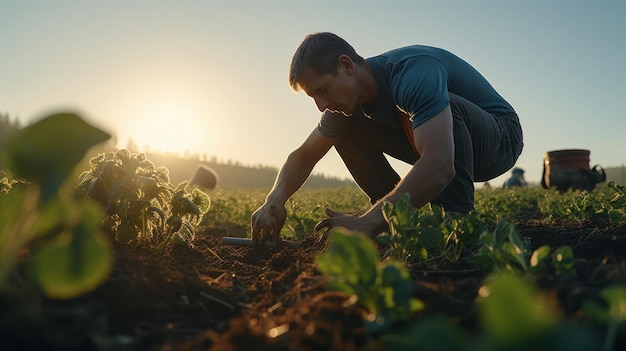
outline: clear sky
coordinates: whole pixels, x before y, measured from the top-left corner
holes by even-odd
[[[139,146],[156,150],[200,153],[249,165],[281,166],[290,151],[297,147],[317,124],[320,114],[312,100],[302,93],[293,93],[287,82],[289,64],[294,51],[306,34],[318,31],[332,31],[350,42],[366,58],[403,45],[424,44],[445,48],[462,57],[483,73],[496,89],[514,106],[521,118],[526,145],[517,165],[525,169],[527,181],[540,181],[544,152],[557,149],[582,148],[591,150],[591,165],[621,166],[626,160],[626,0],[538,0],[516,1],[493,0],[383,1],[230,1],[149,0],[141,1],[0,1],[0,6],[0,111],[27,124],[53,111],[69,109],[79,112],[91,122],[117,136],[121,148],[132,138]],[[342,177],[350,176],[333,149],[313,172]],[[508,177],[508,173],[491,182],[497,186]],[[393,162],[402,175],[409,167]]]

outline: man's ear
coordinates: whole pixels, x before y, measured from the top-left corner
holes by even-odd
[[[347,55],[343,54],[339,56],[338,61],[338,69],[342,69],[349,75],[353,74],[354,68],[354,63],[350,57]]]

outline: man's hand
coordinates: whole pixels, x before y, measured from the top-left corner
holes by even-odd
[[[347,214],[335,211],[329,208],[326,208],[326,213],[329,217],[322,220],[316,225],[315,230],[318,231],[324,228],[326,228],[321,240],[325,239],[326,235],[334,228],[341,227],[345,228],[351,231],[357,231],[365,234],[372,238],[379,234],[387,228],[387,224],[383,216],[381,211],[368,211],[366,215]]]
[[[266,203],[254,212],[251,217],[252,239],[255,243],[267,241],[277,242],[280,237],[280,232],[286,221],[286,210],[284,205],[270,204]]]

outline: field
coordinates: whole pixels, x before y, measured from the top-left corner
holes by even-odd
[[[192,245],[173,245],[159,257],[145,247],[116,244],[114,248],[115,264],[110,277],[94,291],[70,300],[46,299],[27,284],[18,289],[5,291],[2,297],[2,337],[4,350],[348,350],[383,349],[382,333],[370,333],[364,327],[359,309],[349,305],[350,295],[327,288],[328,278],[316,268],[316,256],[327,249],[328,242],[320,243],[316,234],[306,230],[306,221],[313,222],[322,217],[318,208],[329,206],[342,210],[358,210],[368,202],[356,188],[305,191],[289,202],[290,215],[285,235],[303,235],[302,248],[252,248],[221,245],[222,236],[247,236],[249,215],[262,201],[264,193],[222,190],[211,194],[212,204]],[[510,216],[522,238],[528,238],[533,250],[546,244],[553,248],[568,245],[573,249],[575,274],[563,279],[550,269],[533,277],[535,287],[552,310],[550,318],[558,318],[558,325],[575,325],[590,334],[582,333],[578,330],[562,332],[571,342],[561,340],[561,350],[586,349],[577,336],[584,335],[602,344],[607,326],[591,320],[582,310],[584,302],[598,299],[605,287],[626,285],[626,227],[623,222],[611,224],[582,210],[578,213],[566,207],[573,199],[580,203],[583,197],[574,193],[560,194],[538,189],[520,189],[516,191],[482,189],[477,192],[477,210],[490,211],[496,202],[504,216]],[[459,259],[413,263],[409,265],[414,297],[420,299],[425,308],[396,324],[387,333],[401,333],[406,328],[441,316],[453,327],[434,329],[438,324],[430,324],[431,335],[418,340],[425,349],[442,349],[450,340],[446,333],[460,333],[471,350],[489,337],[480,321],[478,303],[480,290],[490,273],[489,269],[477,269],[465,259],[469,252],[462,252]],[[615,350],[624,349],[626,341],[623,325],[624,313],[622,305],[622,323],[613,345]],[[549,203],[541,204],[542,198],[554,198],[561,213],[542,213],[538,206],[552,207]],[[304,225],[305,234],[295,230],[299,223]],[[442,336],[433,346],[433,334]],[[377,247],[382,255],[385,247],[379,243]],[[513,296],[509,302],[514,307],[517,303]],[[544,344],[547,349],[555,349],[552,344]]]
[[[510,189],[480,188],[476,193],[476,211],[465,215],[446,213],[439,207],[412,208],[407,197],[382,207],[390,229],[374,240],[342,230],[332,231],[324,242],[313,229],[327,206],[337,211],[363,213],[369,206],[366,198],[355,186],[302,191],[287,202],[288,219],[281,235],[286,239],[303,242],[300,247],[239,247],[222,244],[222,237],[247,237],[251,213],[262,204],[266,190],[221,189],[208,191],[170,182],[167,169],[125,149],[96,155],[75,182],[75,167],[83,158],[86,150],[110,137],[71,114],[59,114],[26,128],[8,144],[6,156],[9,173],[0,172],[0,350],[185,350],[605,350],[626,350],[626,187],[614,182],[600,184],[595,190],[560,192],[533,187]],[[67,140],[62,145],[49,136],[64,134]]]

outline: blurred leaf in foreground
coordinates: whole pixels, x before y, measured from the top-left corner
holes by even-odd
[[[7,147],[6,164],[15,177],[19,177],[38,184],[41,189],[42,203],[46,202],[55,195],[59,188],[72,172],[90,148],[109,139],[109,134],[88,124],[80,116],[70,113],[59,113],[47,117],[19,131],[10,141]]]
[[[110,242],[104,233],[99,230],[100,219],[102,215],[98,206],[93,203],[83,202],[74,208],[75,213],[70,216],[70,226],[62,233],[36,251],[33,257],[33,272],[41,287],[48,297],[64,299],[75,297],[92,290],[108,278],[113,266],[113,258]]]

